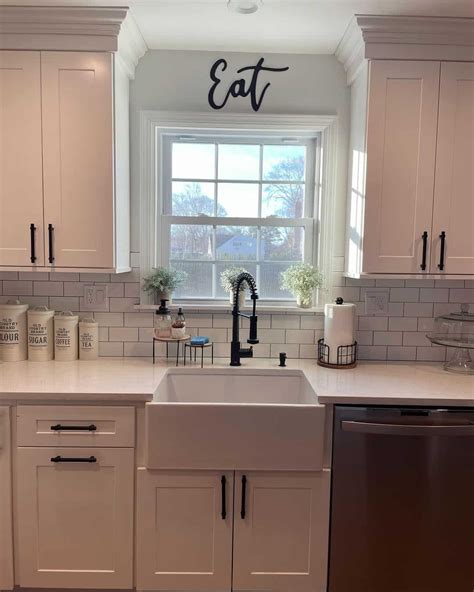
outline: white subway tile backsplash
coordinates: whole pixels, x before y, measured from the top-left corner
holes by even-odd
[[[402,344],[402,332],[398,331],[375,331],[373,335],[373,343],[375,346],[380,345],[390,345],[394,346]]]
[[[272,314],[271,326],[275,329],[300,329],[300,317],[296,315],[288,315],[282,314],[278,315],[276,314]]]
[[[449,302],[458,303],[474,303],[474,289],[469,289],[463,288],[465,289],[450,289]]]
[[[404,303],[404,315],[411,317],[429,317],[433,316],[433,303]]]
[[[41,296],[63,296],[63,282],[49,281],[33,281],[34,291],[34,295]]]
[[[404,303],[409,302],[419,302],[419,292],[420,292],[418,288],[392,288],[390,291],[390,302],[402,302]]]
[[[288,329],[286,332],[286,343],[305,344],[315,344],[315,335],[314,330],[307,330],[309,329],[304,330],[300,329],[295,330]]]
[[[420,288],[420,302],[449,302],[449,294],[450,290],[447,288]]]
[[[388,327],[388,317],[379,317],[373,316],[369,317],[365,317],[359,316],[359,324],[358,326],[359,330],[384,331],[386,331]]]
[[[11,295],[22,296],[33,295],[33,282],[29,281],[7,280],[3,280],[3,295]]]
[[[110,327],[109,330],[109,341],[114,342],[133,342],[138,341],[138,328],[124,327]]]
[[[417,331],[418,327],[418,318],[402,317],[389,317],[389,331]]]
[[[354,302],[358,316],[356,338],[358,342],[360,359],[395,360],[444,361],[446,354],[444,348],[433,347],[424,335],[434,329],[434,317],[458,311],[461,303],[468,302],[474,306],[474,281],[470,280],[378,279],[344,279],[342,272],[342,258],[336,256],[337,267],[332,274],[335,296],[341,294],[345,300]],[[106,356],[151,356],[154,312],[136,311],[134,307],[139,301],[140,290],[139,275],[139,254],[132,255],[132,271],[125,274],[88,274],[53,272],[0,272],[0,302],[16,297],[32,306],[41,305],[57,310],[79,310],[86,283],[107,284],[109,296],[108,311],[94,313],[82,311],[81,316],[94,316],[99,322],[100,354]],[[259,314],[258,326],[260,343],[253,349],[255,357],[276,357],[284,350],[290,359],[299,357],[313,359],[317,357],[317,341],[323,334],[324,314],[292,310],[291,314],[267,313]],[[232,320],[230,308],[220,312],[193,312],[186,315],[189,335],[207,335],[214,340],[216,357],[228,357]],[[365,293],[367,289],[384,290],[389,293],[388,316],[369,316],[365,314]],[[240,319],[241,337],[244,343],[248,332],[248,320]],[[163,344],[157,344],[156,351],[157,356],[165,355]],[[176,355],[173,346],[169,355]],[[206,360],[211,355],[206,350]]]

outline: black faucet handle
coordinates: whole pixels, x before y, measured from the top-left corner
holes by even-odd
[[[279,366],[281,367],[285,367],[286,365],[287,354],[285,352],[281,352],[279,355],[280,362]]]

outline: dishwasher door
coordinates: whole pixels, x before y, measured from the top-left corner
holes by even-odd
[[[474,410],[450,410],[399,408],[363,408],[339,406],[335,409],[334,424],[329,581],[329,592],[474,592]]]
[[[13,589],[13,555],[12,532],[12,507],[11,474],[10,427],[10,412],[9,408],[0,406],[0,590],[9,590]]]

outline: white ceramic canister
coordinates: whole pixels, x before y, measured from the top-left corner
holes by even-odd
[[[28,311],[28,358],[31,361],[51,361],[54,357],[54,311],[49,309],[45,306],[30,308]]]
[[[98,358],[99,348],[99,326],[98,322],[91,318],[81,319],[79,323],[79,356],[80,360],[95,360]]]
[[[28,356],[27,337],[27,316],[28,304],[22,304],[17,300],[12,300],[4,304],[0,304],[0,361],[19,361],[26,360]]]
[[[56,313],[54,317],[54,335],[55,357],[56,361],[70,361],[77,360],[78,356],[78,326],[79,320],[78,316],[69,311]]]

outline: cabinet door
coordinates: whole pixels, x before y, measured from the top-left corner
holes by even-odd
[[[386,61],[373,61],[370,67],[367,143],[367,173],[365,205],[366,209],[363,242],[363,271],[369,273],[420,273],[429,271],[428,251],[426,269],[422,270],[423,246],[423,233],[430,233],[432,221],[440,62]]]
[[[329,470],[316,473],[268,473],[260,472],[236,473],[236,498],[234,524],[234,557],[233,590],[264,590],[274,592],[322,592],[326,590],[327,574],[329,509]]]
[[[0,590],[9,590],[13,589],[13,549],[12,526],[11,472],[10,439],[10,420],[8,407],[0,407]]]
[[[17,508],[18,530],[17,552],[19,561],[18,583],[21,587],[97,589],[129,589],[133,587],[133,495],[134,449],[60,448],[18,448],[18,475]],[[88,459],[94,457],[97,462],[78,462],[77,459]],[[52,462],[57,456],[70,462]]]
[[[53,247],[54,266],[105,268],[114,265],[113,134],[112,55],[108,53],[41,52],[42,84],[45,226],[49,241],[49,225],[52,225]],[[49,260],[50,254],[48,246],[46,255]]]
[[[137,590],[203,590],[207,592],[231,590],[233,494],[233,474],[207,471],[191,472],[164,472],[139,469],[137,492]],[[226,502],[223,507],[223,490]]]
[[[432,273],[463,274],[474,274],[474,63],[442,63],[441,70],[439,117],[436,166],[431,269]],[[443,269],[439,268],[441,260],[441,232],[445,232],[445,252]]]
[[[40,53],[23,51],[0,51],[0,266],[40,266],[44,264],[43,229],[43,192],[41,115]],[[31,249],[31,226],[33,224],[35,261]]]

